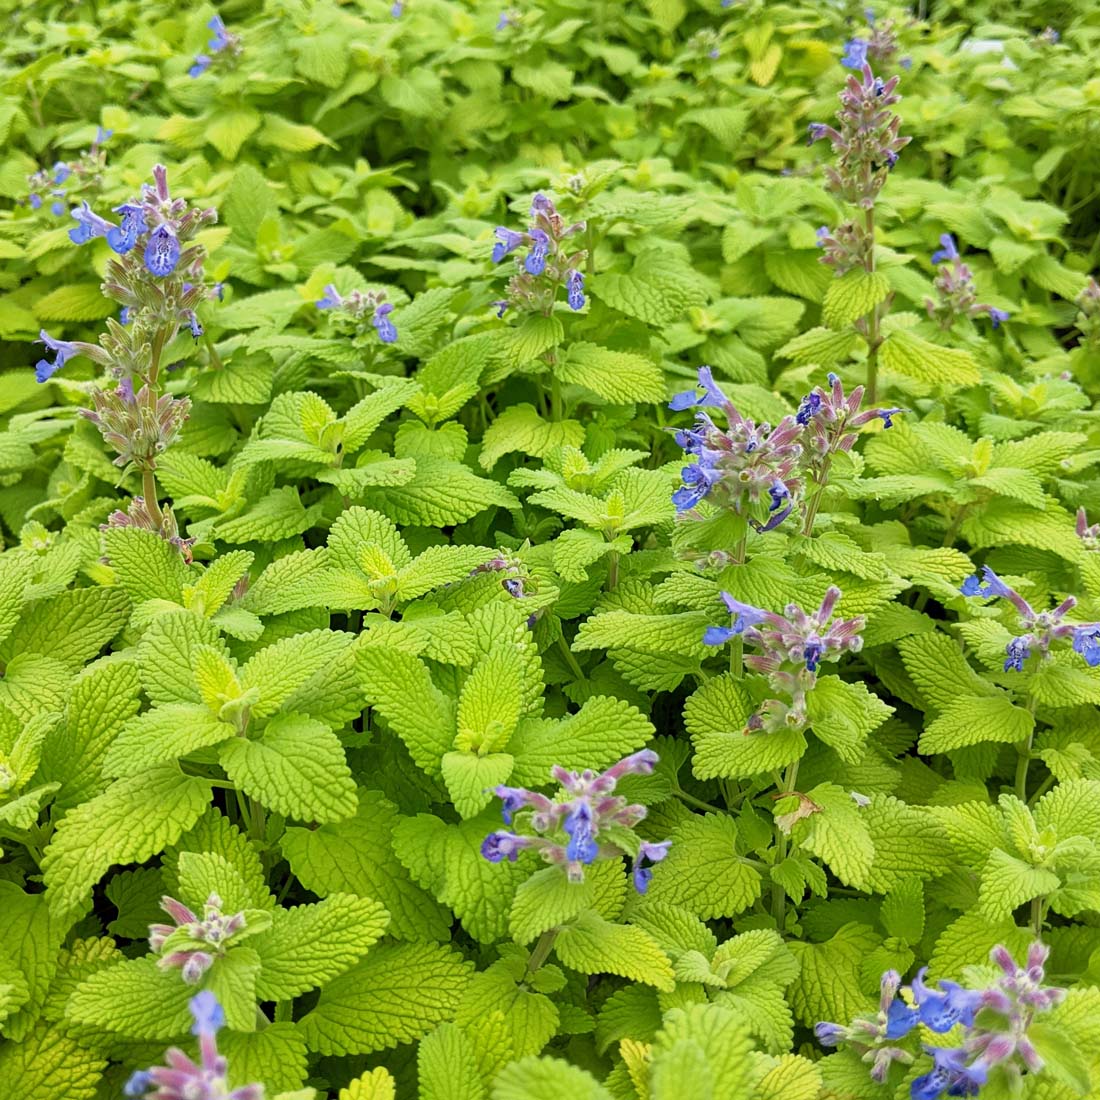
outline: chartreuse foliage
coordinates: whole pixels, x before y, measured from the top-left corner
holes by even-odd
[[[248,0],[212,7],[37,2],[13,6],[0,52],[0,537],[0,1092],[20,1100],[214,1100],[896,1100],[958,1094],[1060,1100],[1100,1094],[1100,286],[1098,110],[1100,31],[1091,5],[933,1],[914,14],[884,5],[708,0],[491,5],[445,0]]]

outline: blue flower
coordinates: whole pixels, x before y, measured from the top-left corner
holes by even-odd
[[[83,244],[96,237],[106,237],[115,226],[110,222],[96,214],[91,208],[88,202],[84,201],[81,206],[72,212],[72,217],[78,222],[78,226],[69,231],[70,239],[76,244]]]
[[[153,1087],[154,1081],[150,1073],[144,1070],[133,1073],[123,1086],[123,1095],[129,1097],[142,1097]]]
[[[530,215],[533,219],[540,215],[543,215],[548,217],[554,213],[554,206],[550,198],[541,192],[537,192],[533,197],[530,209]]]
[[[995,307],[989,307],[988,313],[992,323],[992,327],[995,329],[999,328],[1001,324],[1005,322],[1009,319],[1010,315],[1007,311],[1002,310]]]
[[[652,875],[652,868],[645,866],[646,862],[654,863],[662,861],[667,855],[672,841],[654,842],[642,842],[639,852],[634,864],[632,876],[635,888],[639,894],[646,894]]]
[[[815,392],[811,392],[803,398],[796,413],[795,419],[800,424],[805,425],[820,411],[822,404],[822,399],[821,395]]]
[[[703,644],[711,646],[720,646],[725,644],[735,636],[740,633],[740,630],[733,627],[710,626],[705,629],[703,637]]]
[[[1074,651],[1080,654],[1090,667],[1097,667],[1100,663],[1100,624],[1092,623],[1075,628],[1072,643]]]
[[[943,263],[949,260],[959,260],[959,255],[955,240],[951,234],[945,233],[940,238],[941,248],[933,253],[931,257],[931,262],[935,265]]]
[[[900,1000],[894,1000],[890,1005],[887,1011],[887,1021],[885,1037],[889,1040],[897,1040],[908,1034],[917,1024],[919,1020],[919,1014],[917,1010],[910,1007]]]
[[[498,263],[526,240],[525,234],[514,231],[502,226],[497,226],[493,232],[498,239],[492,250],[492,262]]]
[[[498,863],[506,859],[510,862],[517,862],[519,849],[528,845],[527,839],[505,831],[499,831],[486,837],[481,846],[481,855],[490,862]]]
[[[228,46],[231,40],[226,27],[220,16],[216,14],[206,24],[214,33],[208,43],[208,48],[213,52],[220,52]]]
[[[698,385],[691,389],[675,395],[669,402],[669,408],[675,411],[681,411],[691,407],[704,406],[716,406],[721,407],[728,404],[728,399],[714,381],[711,369],[705,366],[698,369]],[[697,392],[701,389],[702,393]]]
[[[845,43],[845,52],[841,59],[841,64],[852,69],[861,69],[867,62],[867,55],[868,43],[866,39],[854,38]]]
[[[599,849],[591,831],[592,821],[592,810],[587,801],[577,801],[563,822],[563,827],[570,839],[566,849],[566,856],[569,861],[590,864],[596,859]]]
[[[994,572],[989,566],[983,566],[982,573],[986,583],[982,585],[981,580],[978,576],[968,577],[960,588],[960,592],[965,596],[986,598],[999,597],[1008,597],[1015,594]]]
[[[925,1048],[933,1055],[935,1066],[930,1072],[915,1079],[911,1084],[911,1100],[935,1100],[945,1094],[953,1096],[970,1096],[977,1095],[981,1086],[987,1081],[987,1071],[979,1061],[972,1066],[966,1066],[967,1052],[962,1048]]]
[[[881,418],[884,423],[884,429],[890,429],[893,425],[892,417],[905,411],[905,410],[899,407],[894,407],[887,409],[881,409],[875,410],[875,415]]]
[[[209,68],[212,63],[212,58],[204,54],[200,54],[195,56],[194,62],[187,72],[191,78],[198,78]]]
[[[892,170],[895,167],[898,160],[898,154],[892,150],[886,150],[884,157],[887,168]]]
[[[42,199],[40,195],[33,192],[29,194],[28,200],[30,207],[34,210],[38,210],[42,205]]]
[[[507,28],[512,22],[507,11],[502,11],[499,16],[495,29],[498,33],[499,32]]]
[[[56,217],[60,217],[65,211],[66,207],[64,201],[57,199],[50,205],[51,213]]]
[[[821,660],[825,653],[825,646],[820,640],[807,640],[803,647],[803,655],[807,670],[811,672],[815,672]]]
[[[338,309],[343,305],[343,299],[333,284],[327,284],[323,290],[323,297],[315,302],[317,308],[321,310]]]
[[[827,124],[815,122],[811,122],[808,126],[808,144],[812,144],[826,136],[830,128]]]
[[[569,307],[576,311],[582,309],[585,303],[585,296],[583,292],[584,282],[584,276],[582,272],[576,269],[569,269],[566,285]]]
[[[1006,656],[1003,668],[1006,672],[1011,669],[1022,672],[1024,663],[1031,654],[1030,643],[1032,639],[1030,635],[1021,635],[1011,639],[1005,648]]]
[[[190,1000],[189,1006],[194,1022],[191,1029],[192,1034],[198,1036],[215,1034],[225,1023],[224,1013],[215,994],[208,990],[204,990]]]
[[[372,317],[372,323],[383,343],[394,343],[398,337],[397,329],[389,317],[394,307],[392,303],[382,303],[377,306]]]
[[[549,246],[549,238],[545,231],[537,228],[529,233],[532,243],[525,261],[525,268],[528,273],[535,276],[541,275],[545,269]]]
[[[762,609],[739,601],[723,590],[720,595],[730,613],[737,616],[732,626],[735,632],[739,633],[747,628],[751,628],[766,620],[770,613]]]
[[[174,271],[180,256],[180,245],[175,233],[168,225],[163,223],[150,234],[143,256],[145,266],[152,275],[159,277],[166,277]]]
[[[119,315],[119,323],[124,326],[130,323],[130,307],[125,306],[121,308]]]
[[[136,204],[126,203],[114,208],[115,212],[121,214],[120,225],[111,229],[107,234],[108,245],[117,253],[124,254],[131,250],[136,244],[139,235],[147,230],[142,206]]]
[[[682,469],[681,474],[684,485],[673,493],[672,500],[678,512],[684,512],[694,507],[709,494],[714,485],[722,478],[722,472],[704,461],[690,464]]]
[[[830,227],[822,225],[815,232],[816,242],[818,247],[824,247],[827,239],[831,234]]]
[[[781,508],[790,498],[790,492],[786,485],[781,481],[777,479],[769,488],[769,495],[771,498],[771,502],[769,506],[769,511],[775,511]]]
[[[53,364],[44,358],[38,361],[35,368],[36,380],[40,383],[45,383],[71,358],[79,354],[79,351],[73,343],[61,340],[56,340],[49,336],[44,329],[40,333],[40,342],[56,354]]]
[[[499,785],[493,789],[493,793],[502,801],[502,818],[506,824],[512,824],[513,815],[527,805],[529,792],[525,789]]]
[[[403,0],[395,0],[391,7],[391,17],[395,19],[399,18],[403,12],[404,4]]]
[[[97,146],[105,144],[110,138],[114,134],[114,130],[104,129],[101,125],[97,130],[93,144]]]
[[[59,184],[64,183],[71,174],[71,169],[68,163],[59,161],[53,166],[54,176],[54,183]]]
[[[968,990],[949,980],[941,980],[939,990],[927,985],[923,980],[928,968],[922,968],[914,979],[911,986],[921,1022],[931,1030],[938,1033],[946,1033],[959,1023],[969,1028],[973,1023],[975,1014],[981,1005],[981,992],[974,990]]]
[[[193,338],[196,340],[204,334],[204,329],[201,323],[192,311],[188,318],[188,322]]]

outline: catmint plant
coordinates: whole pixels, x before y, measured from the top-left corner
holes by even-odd
[[[1045,1065],[1028,1033],[1036,1016],[1059,1004],[1066,997],[1063,989],[1043,985],[1049,948],[1037,941],[1029,948],[1025,967],[1018,966],[1009,951],[999,944],[989,954],[1002,974],[976,989],[945,979],[931,986],[925,979],[927,968],[922,968],[909,986],[903,988],[897,971],[887,971],[881,979],[879,1011],[874,1015],[859,1016],[847,1026],[824,1021],[815,1025],[815,1034],[824,1047],[848,1046],[871,1066],[871,1079],[884,1083],[893,1064],[911,1065],[915,1060],[915,1040],[920,1026],[933,1033],[947,1035],[961,1028],[961,1045],[924,1047],[933,1060],[933,1068],[912,1081],[910,1091],[913,1100],[935,1100],[939,1097],[977,1095],[984,1086],[995,1082],[1010,1093],[1024,1073],[1038,1074]]]
[[[531,221],[526,231],[516,231],[500,225],[495,230],[496,243],[492,251],[492,261],[497,264],[521,248],[525,251],[515,259],[516,272],[509,280],[506,297],[496,302],[501,317],[509,307],[521,312],[550,315],[563,287],[569,308],[577,312],[585,306],[585,277],[583,269],[587,256],[586,249],[572,250],[569,244],[571,238],[586,231],[586,223],[582,221],[567,225],[550,198],[538,192],[533,198],[530,210]]]
[[[1078,509],[1076,516],[1075,531],[1084,549],[1090,552],[1100,551],[1100,523],[1088,524],[1086,511],[1083,507]]]
[[[645,893],[652,873],[648,865],[666,858],[671,841],[650,843],[637,838],[632,830],[646,817],[646,809],[614,794],[617,783],[624,775],[651,775],[658,760],[656,752],[643,750],[625,758],[598,774],[588,770],[579,773],[555,766],[550,773],[562,788],[559,800],[524,788],[498,786],[493,791],[503,804],[502,815],[506,824],[512,825],[520,813],[534,835],[501,829],[485,838],[481,848],[482,855],[491,862],[516,861],[521,850],[536,850],[544,861],[563,868],[570,882],[584,882],[584,868],[599,859],[620,859],[625,853],[633,856],[632,882],[639,893]]]
[[[371,290],[363,291],[356,289],[343,296],[332,283],[324,287],[323,296],[315,303],[318,310],[326,311],[338,329],[351,331],[356,337],[362,337],[372,326],[382,343],[389,344],[397,340],[398,332],[390,315],[395,307],[387,301],[385,292]]]
[[[207,27],[213,32],[207,44],[208,53],[197,54],[187,74],[192,78],[198,78],[211,68],[215,70],[232,68],[243,51],[240,37],[228,31],[221,17],[216,14],[207,22]]]
[[[772,531],[790,515],[802,484],[798,476],[801,447],[802,426],[793,415],[785,417],[774,427],[744,418],[714,380],[710,367],[700,367],[698,387],[675,395],[668,405],[675,412],[697,407],[694,428],[677,430],[675,440],[692,460],[682,471],[683,485],[672,494],[677,512],[691,514],[704,499],[741,517],[758,532]],[[718,409],[727,423],[724,429],[715,424],[709,410]]]
[[[51,200],[50,212],[60,218],[74,199],[98,196],[103,182],[103,174],[106,164],[106,153],[103,147],[114,132],[98,126],[95,137],[90,147],[73,161],[58,160],[51,168],[43,168],[28,176],[28,193],[27,204],[34,210],[39,210],[45,203],[43,196],[47,192]]]
[[[862,648],[863,617],[858,616],[833,621],[833,613],[842,590],[832,585],[815,612],[809,614],[796,604],[788,604],[783,615],[741,602],[725,591],[720,596],[733,618],[731,626],[713,626],[706,629],[703,639],[706,645],[721,646],[739,637],[762,651],[743,658],[748,667],[766,677],[769,685],[781,698],[768,699],[748,720],[745,733],[767,733],[787,729],[805,730],[809,722],[806,706],[807,696],[816,683],[818,668],[823,661],[837,661],[844,653],[857,652]]]
[[[56,340],[43,331],[40,337],[56,358],[37,362],[36,378],[44,383],[77,354],[91,358],[116,385],[112,388],[92,391],[93,409],[82,412],[98,427],[106,442],[117,454],[116,464],[135,467],[142,479],[143,505],[128,522],[148,521],[151,529],[162,535],[173,526],[165,523],[157,498],[155,472],[158,457],[175,441],[191,407],[189,401],[164,392],[160,363],[164,352],[184,327],[197,339],[204,333],[196,311],[203,301],[220,296],[218,288],[208,289],[202,282],[205,250],[193,240],[203,226],[217,221],[216,210],[193,208],[186,200],[170,196],[166,167],[157,164],[153,171],[154,183],[143,185],[141,195],[115,208],[117,223],[98,215],[86,201],[72,213],[77,225],[69,234],[77,245],[102,237],[115,254],[108,262],[102,291],[124,307],[124,323],[109,318],[97,344]]]
[[[822,261],[844,275],[858,265],[870,276],[875,275],[875,204],[889,174],[910,137],[900,135],[900,117],[890,109],[902,98],[896,94],[899,79],[896,75],[885,81],[876,77],[865,59],[856,74],[850,75],[841,94],[836,126],[815,122],[809,125],[809,143],[829,139],[838,162],[825,168],[826,188],[843,201],[856,206],[863,214],[830,231],[824,226],[817,236],[824,251]],[[867,387],[870,400],[875,400],[877,384],[877,356],[882,343],[881,322],[889,307],[889,295],[854,324],[867,346]]]
[[[165,1064],[134,1072],[125,1084],[123,1094],[128,1097],[139,1097],[148,1100],[264,1100],[265,1092],[263,1085],[254,1083],[230,1089],[228,1059],[218,1051],[216,1036],[225,1022],[224,1013],[214,994],[204,990],[191,999],[189,1006],[194,1022],[191,1031],[199,1039],[199,1062],[194,1060],[178,1048],[172,1047],[165,1054]]]
[[[1073,651],[1079,654],[1091,668],[1100,666],[1100,622],[1074,623],[1064,621],[1064,617],[1077,603],[1076,597],[1068,596],[1052,611],[1035,611],[1027,600],[1003,580],[988,566],[984,566],[981,576],[970,576],[959,589],[965,596],[984,599],[1001,598],[1008,600],[1019,613],[1018,628],[1020,632],[1007,643],[1004,671],[1023,671],[1025,662],[1035,653],[1039,653],[1042,660],[1049,660],[1052,644],[1070,639]],[[1078,524],[1079,532],[1082,525],[1080,518]]]
[[[1011,316],[1005,311],[991,305],[978,303],[976,290],[970,268],[962,259],[953,236],[946,233],[940,236],[941,248],[933,253],[931,259],[933,265],[938,265],[934,286],[937,293],[937,301],[926,297],[925,306],[930,318],[939,322],[941,328],[947,330],[961,317],[974,317],[984,313],[988,315],[995,330]]]
[[[174,921],[176,925],[154,924],[149,926],[149,943],[152,950],[159,955],[158,966],[165,969],[178,968],[186,984],[198,984],[203,976],[228,949],[242,939],[267,929],[271,923],[270,914],[259,910],[244,910],[228,915],[222,912],[223,900],[214,892],[206,900],[201,917],[178,900],[166,896],[161,899],[160,906]]]
[[[838,375],[830,371],[827,377],[828,389],[817,387],[804,397],[795,415],[796,422],[804,427],[801,443],[803,468],[808,483],[815,485],[816,489],[805,510],[802,534],[811,534],[825,488],[834,456],[839,453],[850,452],[858,436],[858,430],[877,419],[882,421],[884,429],[892,428],[893,417],[906,411],[898,407],[861,410],[865,387],[857,386],[848,396]]]
[[[889,66],[900,49],[894,22],[889,19],[879,21],[873,9],[865,8],[863,13],[868,25],[867,33],[854,37],[845,43],[845,51],[840,63],[849,68],[860,70],[866,64]],[[907,69],[911,67],[911,60],[903,57],[899,63],[902,68]]]

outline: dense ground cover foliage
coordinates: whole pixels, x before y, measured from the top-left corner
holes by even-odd
[[[218,9],[129,3],[18,6],[1,49],[0,279],[0,1091],[23,1100],[261,1100],[681,1100],[1095,1096],[1100,1082],[1100,293],[1099,17],[1089,3],[922,4],[919,13],[838,3],[553,1],[503,10],[460,0],[244,0]]]

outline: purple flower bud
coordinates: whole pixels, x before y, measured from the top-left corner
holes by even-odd
[[[521,837],[505,831],[499,831],[486,837],[481,846],[481,855],[489,861],[496,863],[506,859],[510,862],[516,862],[519,850],[531,844],[531,838]]]
[[[868,41],[860,38],[854,38],[845,43],[845,52],[841,59],[841,64],[851,69],[861,69],[867,62]]]
[[[661,862],[667,855],[671,845],[671,840],[660,842],[642,842],[632,873],[633,883],[637,892],[644,895],[647,891],[649,883],[652,877],[652,868],[644,865],[646,861],[653,863]]]
[[[828,1047],[834,1047],[848,1039],[849,1035],[849,1029],[838,1024],[830,1022],[818,1022],[814,1028],[815,1036],[822,1045]]]
[[[1032,635],[1023,635],[1012,638],[1007,644],[1005,651],[1007,656],[1004,662],[1003,670],[1007,672],[1011,669],[1017,671],[1022,671],[1024,663],[1031,654],[1030,642]]]
[[[988,312],[993,328],[996,329],[1010,318],[1010,314],[1006,311],[993,307],[989,307]]]

